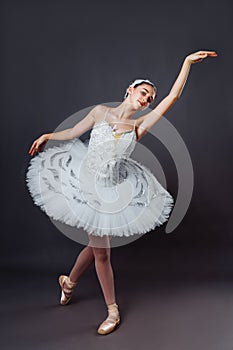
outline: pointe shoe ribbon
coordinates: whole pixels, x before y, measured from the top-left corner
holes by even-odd
[[[120,323],[120,317],[118,309],[118,305],[116,303],[108,305],[108,316],[106,320],[99,326],[98,331],[99,334],[104,335],[109,333],[113,331]]]
[[[74,287],[78,284],[76,282],[72,282],[69,278],[68,276],[62,275],[60,276],[59,277],[59,283],[61,287],[62,291],[61,290],[61,295],[60,304],[62,305],[66,305],[70,301],[73,291]]]

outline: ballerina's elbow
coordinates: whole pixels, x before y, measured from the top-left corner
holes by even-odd
[[[73,128],[67,130],[67,134],[66,137],[67,135],[67,140],[71,140],[77,137],[77,135],[76,135],[74,130],[73,129]]]
[[[179,99],[180,95],[177,93],[170,93],[169,95],[171,104],[173,104]]]

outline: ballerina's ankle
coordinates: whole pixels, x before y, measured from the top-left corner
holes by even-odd
[[[119,306],[115,303],[111,304],[110,304],[106,307],[108,307],[108,316],[104,322],[100,325],[98,329],[98,333],[103,335],[111,332],[119,325],[120,321],[120,317],[118,307]]]
[[[64,282],[67,287],[70,288],[74,288],[77,284],[77,282],[75,282],[71,281],[69,277],[67,277],[67,278]]]

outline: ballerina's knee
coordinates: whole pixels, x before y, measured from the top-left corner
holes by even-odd
[[[94,255],[95,259],[98,263],[100,263],[104,264],[110,261],[110,253],[109,249],[105,248],[93,248]]]

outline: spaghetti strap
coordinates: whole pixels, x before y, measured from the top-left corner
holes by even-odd
[[[104,115],[104,119],[103,119],[105,122],[106,118],[108,109],[107,108]]]

